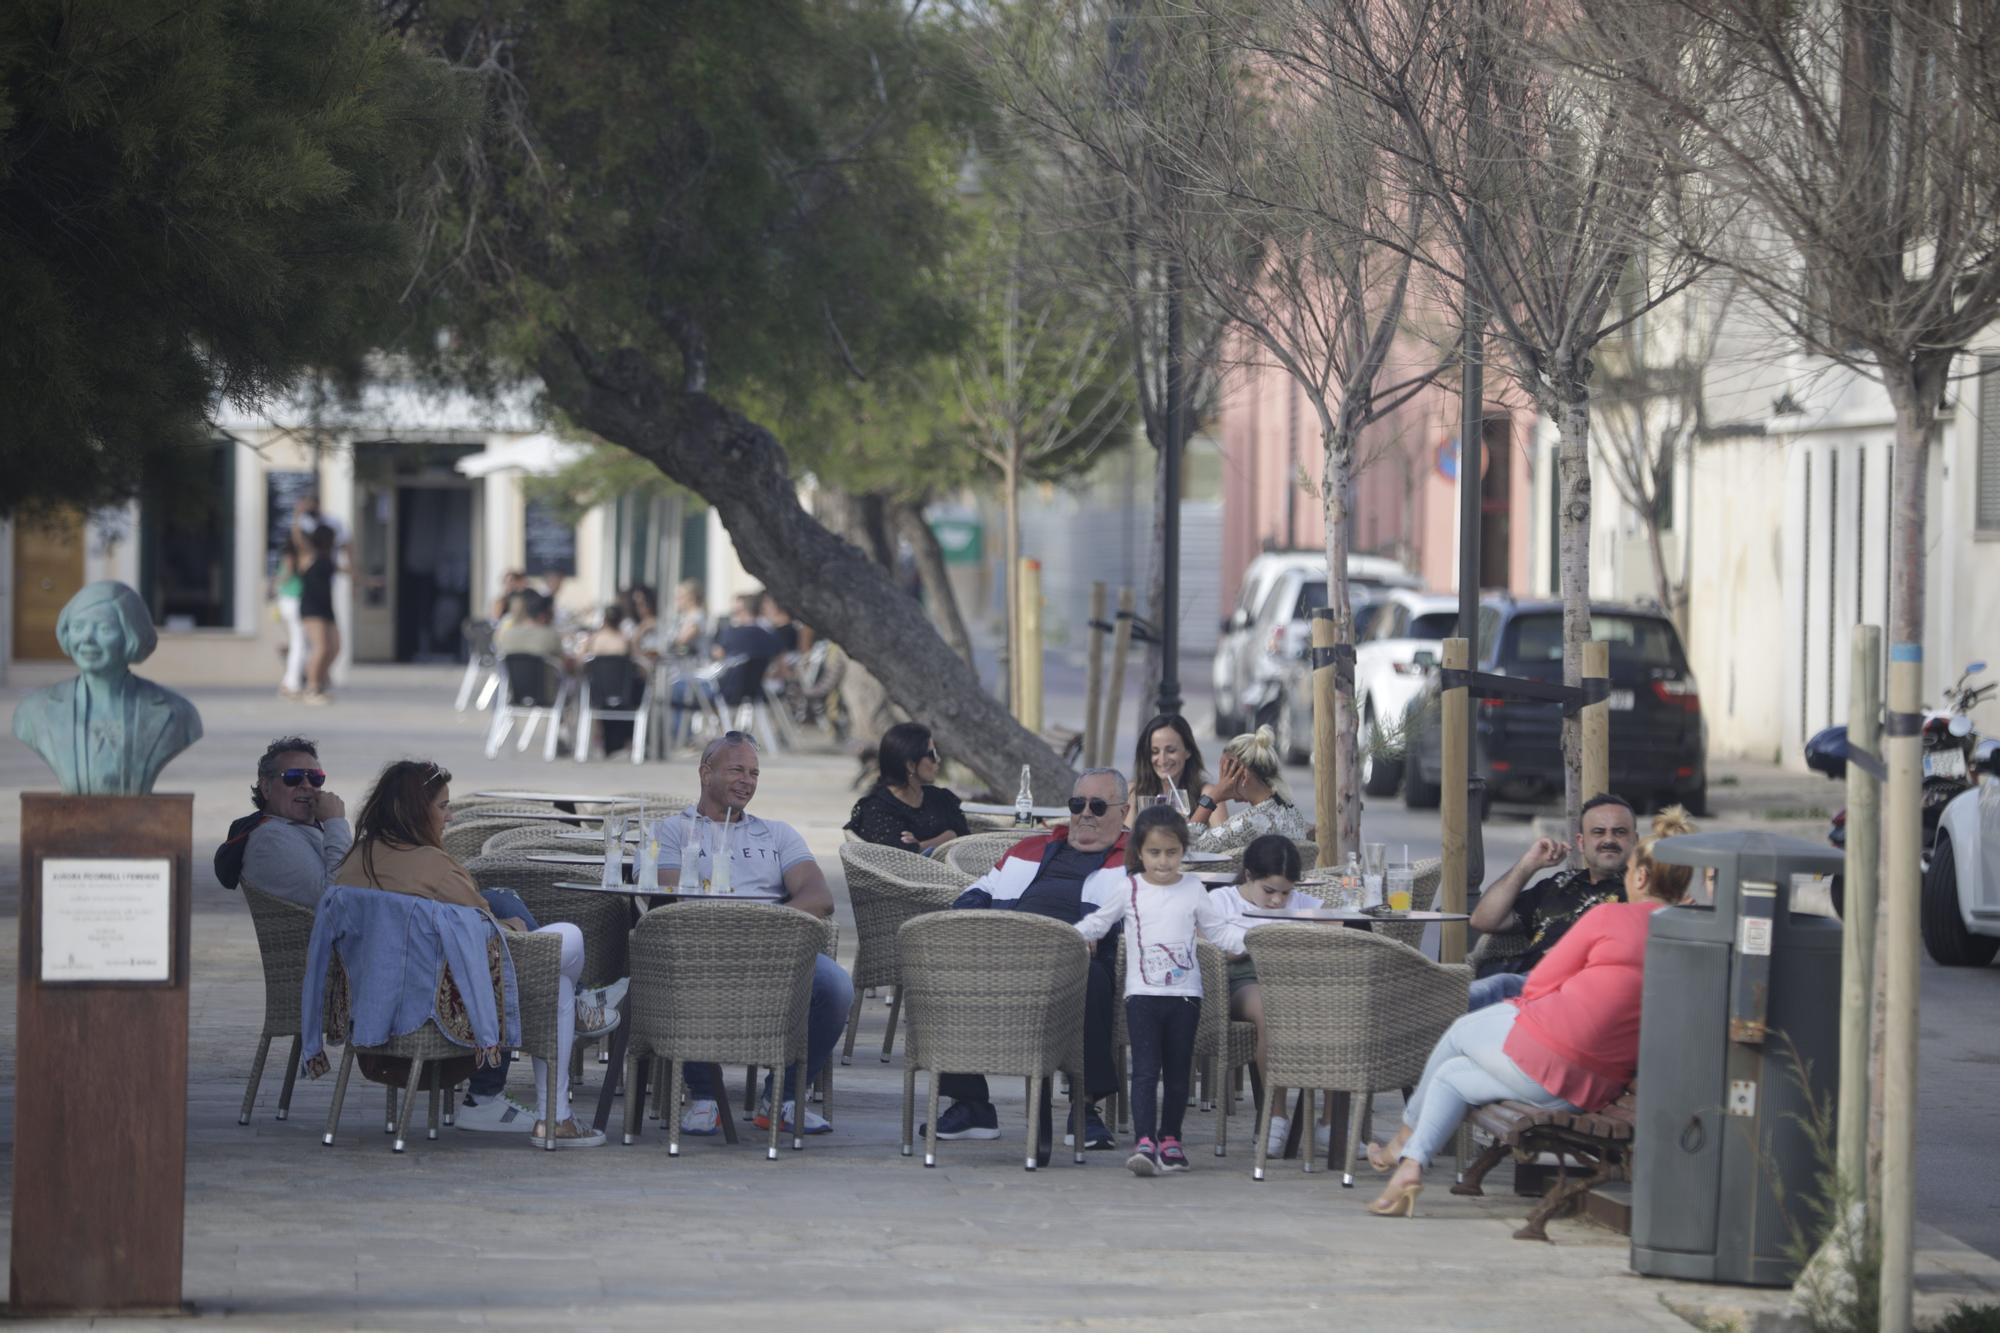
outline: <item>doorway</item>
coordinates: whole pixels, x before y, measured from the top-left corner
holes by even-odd
[[[14,573],[12,643],[16,660],[58,660],[65,656],[56,637],[56,625],[63,607],[84,586],[83,521],[79,514],[68,513],[48,519],[17,519],[13,527],[13,569]]]
[[[464,649],[463,624],[472,609],[473,497],[469,486],[404,486],[397,489],[395,588],[395,658],[404,662],[463,661]]]

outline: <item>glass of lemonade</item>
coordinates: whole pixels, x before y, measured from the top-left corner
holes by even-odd
[[[1386,868],[1386,905],[1393,911],[1406,912],[1412,909],[1414,875],[1412,867],[1407,862]]]

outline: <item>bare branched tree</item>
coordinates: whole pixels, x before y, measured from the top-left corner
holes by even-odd
[[[1256,361],[1281,367],[1314,410],[1322,440],[1320,475],[1305,485],[1321,499],[1328,579],[1327,606],[1334,616],[1337,644],[1352,647],[1355,631],[1347,580],[1351,488],[1361,433],[1432,381],[1443,366],[1426,348],[1413,367],[1397,361],[1402,319],[1425,218],[1425,199],[1396,193],[1393,163],[1376,136],[1361,127],[1378,116],[1375,105],[1330,68],[1336,53],[1308,5],[1276,4],[1251,17],[1223,0],[1163,23],[1174,59],[1161,62],[1164,95],[1152,100],[1149,123],[1181,201],[1167,234],[1192,285],[1256,350]],[[1319,832],[1323,864],[1360,845],[1359,728],[1351,672],[1337,676],[1334,753],[1314,755],[1318,782],[1338,795],[1336,827]]]
[[[1589,538],[1592,510],[1589,446],[1595,351],[1604,338],[1687,285],[1702,266],[1697,252],[1657,246],[1656,224],[1671,153],[1617,81],[1581,78],[1550,56],[1569,42],[1578,8],[1516,0],[1315,0],[1342,55],[1336,63],[1397,122],[1411,147],[1402,159],[1409,190],[1429,194],[1445,242],[1427,251],[1427,268],[1449,284],[1469,289],[1504,354],[1500,363],[1528,398],[1556,424],[1558,434],[1560,587],[1564,605],[1564,683],[1580,683],[1582,646],[1589,638]],[[1687,25],[1648,21],[1650,42],[1626,55],[1634,65],[1675,65]],[[1580,806],[1581,724],[1572,716],[1563,726],[1567,815],[1573,824]],[[1622,310],[1616,299],[1636,256],[1645,254],[1644,292]],[[1459,71],[1455,80],[1432,77],[1441,66]]]
[[[1655,312],[1654,318],[1628,325],[1622,338],[1600,350],[1595,398],[1598,429],[1594,438],[1597,456],[1620,499],[1639,519],[1645,530],[1657,601],[1667,614],[1683,620],[1689,592],[1684,579],[1676,580],[1669,567],[1664,535],[1672,519],[1673,479],[1705,425],[1706,373],[1734,305],[1738,284],[1725,276],[1719,283],[1697,287]]]

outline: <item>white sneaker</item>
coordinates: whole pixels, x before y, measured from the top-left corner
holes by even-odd
[[[534,1120],[532,1110],[504,1095],[474,1100],[469,1094],[455,1110],[454,1119],[457,1128],[470,1131],[528,1133]]]
[[[1281,1156],[1284,1150],[1286,1139],[1289,1132],[1289,1118],[1273,1115],[1266,1144],[1267,1156]]]
[[[691,1099],[681,1119],[681,1133],[699,1136],[713,1136],[720,1132],[719,1110],[717,1101],[712,1099]]]
[[[830,1133],[832,1129],[829,1121],[808,1106],[805,1112],[803,1133],[808,1136]],[[770,1126],[770,1104],[768,1100],[762,1100],[755,1113],[754,1124],[759,1130],[768,1130]],[[794,1101],[786,1100],[782,1106],[781,1130],[789,1132],[793,1126]]]

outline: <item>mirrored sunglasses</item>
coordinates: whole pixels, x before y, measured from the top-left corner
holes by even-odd
[[[327,780],[327,773],[321,769],[290,768],[282,771],[279,776],[286,787],[297,787],[302,782],[309,782],[313,788],[322,788]]]

